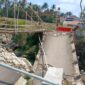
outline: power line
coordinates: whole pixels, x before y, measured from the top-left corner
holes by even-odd
[[[14,0],[14,18],[15,30],[15,34],[16,32],[16,0]]]

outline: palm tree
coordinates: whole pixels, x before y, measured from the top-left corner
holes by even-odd
[[[48,4],[46,2],[42,5],[41,9],[42,7],[42,10],[47,10],[48,8]]]
[[[65,14],[63,13],[61,13],[60,16],[65,17]]]
[[[34,8],[32,9],[38,12],[40,11],[40,6],[35,4],[36,5],[31,6]]]
[[[25,7],[26,3],[26,0],[23,0],[22,3],[23,3],[23,7]]]
[[[72,16],[72,12],[66,12],[66,16]]]
[[[56,7],[56,6],[57,5],[53,4],[51,9],[54,11]]]
[[[32,6],[32,3],[30,1],[29,6]]]
[[[3,9],[3,13],[5,17],[8,17],[8,7],[10,4],[9,5],[10,1],[8,0],[0,0],[2,1]]]
[[[0,9],[1,7],[3,3],[3,2],[4,1],[0,0]]]
[[[19,0],[20,5],[24,8],[26,5],[26,0]],[[14,1],[15,1],[16,0],[14,0]]]

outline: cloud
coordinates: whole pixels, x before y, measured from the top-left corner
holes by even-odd
[[[41,5],[45,2],[47,2],[51,8],[52,4],[55,4],[57,6],[55,7],[60,7],[62,12],[65,12],[70,11],[74,13],[72,14],[75,14],[79,16],[80,12],[80,0],[29,0],[29,2],[35,3]],[[85,5],[85,0],[83,0],[83,4],[82,2],[83,8]]]
[[[70,11],[74,14],[78,16],[80,15],[80,0],[75,1],[77,0],[61,0],[59,1],[58,2],[57,7],[60,7],[61,9],[61,11],[65,12]],[[83,7],[85,4],[85,0],[83,3]]]
[[[77,0],[77,1],[76,0],[57,0],[58,1],[58,3],[61,3],[61,4],[79,4],[80,3],[80,0]],[[76,2],[75,1],[76,1]]]

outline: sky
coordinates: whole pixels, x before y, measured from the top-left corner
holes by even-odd
[[[50,7],[51,7],[52,4],[55,4],[56,6],[56,10],[59,6],[61,8],[61,12],[65,12],[70,11],[75,15],[79,16],[80,14],[80,0],[28,0],[28,1],[33,3],[36,4],[41,5],[45,2],[47,2]],[[83,4],[82,4],[84,8],[85,4],[85,0],[83,0]]]

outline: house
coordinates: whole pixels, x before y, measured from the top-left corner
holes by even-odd
[[[68,26],[73,27],[77,26],[80,22],[80,19],[78,17],[74,16],[70,16],[68,17],[67,17],[63,23],[63,26]]]

